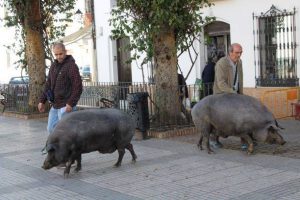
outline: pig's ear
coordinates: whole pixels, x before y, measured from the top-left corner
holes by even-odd
[[[283,129],[285,129],[279,125],[276,119],[275,118],[275,123],[278,128]]]
[[[268,128],[269,131],[274,132],[280,131],[282,128],[277,126],[278,125],[274,126],[276,125],[270,125]]]
[[[47,152],[53,151],[57,150],[58,145],[56,144],[47,144],[46,148]]]

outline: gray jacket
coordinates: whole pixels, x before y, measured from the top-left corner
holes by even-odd
[[[213,91],[214,94],[225,93],[235,93],[237,92],[233,90],[233,85],[234,75],[232,67],[228,59],[228,57],[223,57],[216,63],[215,70],[215,78],[214,82]],[[240,60],[237,65],[238,85],[238,90],[240,94],[243,94],[243,76],[242,61]]]

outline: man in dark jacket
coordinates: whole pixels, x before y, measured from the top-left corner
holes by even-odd
[[[205,95],[206,96],[213,94],[213,88],[215,73],[215,66],[218,60],[223,57],[225,56],[223,52],[219,52],[217,55],[213,55],[208,58],[208,61],[202,73],[202,81],[204,85]]]
[[[52,48],[54,55],[56,59],[50,68],[47,81],[45,86],[44,91],[40,98],[40,101],[38,105],[39,112],[45,112],[45,104],[47,99],[51,105],[51,108],[49,113],[48,120],[47,130],[50,135],[52,133],[56,125],[65,113],[68,113],[76,109],[76,105],[80,98],[82,91],[82,82],[79,71],[78,67],[75,62],[74,58],[70,55],[66,55],[66,50],[64,44],[60,43],[55,43]]]
[[[184,98],[188,98],[189,97],[188,93],[188,89],[185,79],[183,75],[178,73],[178,81],[180,96],[180,101],[182,102]]]
[[[215,59],[212,57],[210,57],[202,73],[202,81],[204,85],[204,90],[205,96],[207,96],[213,94],[213,85],[215,73]]]

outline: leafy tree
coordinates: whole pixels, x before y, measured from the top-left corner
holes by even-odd
[[[21,68],[26,70],[30,78],[29,81],[29,106],[33,111],[37,107],[38,99],[44,86],[45,82],[46,59],[52,61],[53,59],[50,47],[50,43],[56,40],[60,37],[64,36],[64,31],[67,26],[66,22],[70,22],[74,5],[76,0],[0,0],[1,5],[7,9],[7,16],[4,18],[7,26],[16,28],[16,43],[10,47],[16,49],[16,54],[21,58],[16,62]]]
[[[117,0],[117,5],[112,11],[110,22],[113,27],[112,32],[113,38],[120,38],[128,36],[131,38],[131,44],[127,47],[135,53],[131,59],[143,59],[143,64],[154,60],[155,72],[155,83],[156,87],[155,102],[159,110],[159,115],[164,122],[167,119],[174,119],[174,116],[179,117],[180,109],[180,103],[178,95],[178,85],[177,74],[178,60],[177,56],[190,49],[202,30],[202,26],[214,19],[209,17],[202,17],[201,8],[213,5],[207,0]]]

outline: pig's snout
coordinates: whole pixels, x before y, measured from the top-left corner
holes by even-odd
[[[50,163],[46,161],[45,161],[42,167],[44,170],[47,170],[53,167],[54,166],[50,165]]]
[[[287,142],[281,137],[274,139],[274,144],[276,144],[283,145]]]
[[[277,140],[275,139],[271,141],[270,144],[276,144],[283,145],[287,142],[284,140]]]

